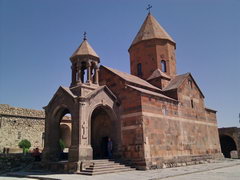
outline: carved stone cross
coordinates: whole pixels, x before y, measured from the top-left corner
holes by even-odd
[[[88,129],[86,122],[84,121],[82,125],[82,137],[83,139],[87,139],[87,127]]]

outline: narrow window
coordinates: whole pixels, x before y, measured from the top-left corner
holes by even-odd
[[[139,63],[137,65],[137,74],[138,76],[142,76],[142,65],[143,64]]]
[[[193,86],[192,85],[192,81],[190,80],[188,80],[189,85],[191,88],[191,90]]]
[[[192,99],[191,102],[191,107],[194,108],[194,104]]]
[[[166,61],[165,60],[161,60],[161,68],[163,72],[167,72],[166,65]]]

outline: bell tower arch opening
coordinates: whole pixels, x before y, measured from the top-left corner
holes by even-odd
[[[220,140],[221,150],[225,158],[231,158],[231,151],[237,151],[236,143],[235,142],[233,138],[227,135],[222,135],[221,137],[220,135]]]
[[[93,159],[102,159],[109,158],[108,149],[108,144],[109,138],[111,139],[112,143],[112,151],[113,155],[114,155],[116,148],[115,149],[116,137],[117,137],[115,127],[114,115],[112,110],[108,107],[102,106],[97,106],[93,111],[91,115],[91,144],[93,151]]]

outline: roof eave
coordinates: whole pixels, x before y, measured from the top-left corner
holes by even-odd
[[[139,40],[138,42],[134,43],[132,41],[132,43],[129,48],[128,51],[129,53],[130,51],[130,49],[134,46],[143,42],[146,42],[147,41],[156,39],[161,40],[166,40],[172,43],[173,43],[175,50],[176,48],[176,42],[172,40],[165,38],[151,38],[149,39]]]

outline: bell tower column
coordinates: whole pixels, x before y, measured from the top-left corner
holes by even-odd
[[[87,66],[87,83],[91,84],[90,83],[92,82],[91,77],[91,61],[88,61],[87,64],[86,68]]]

